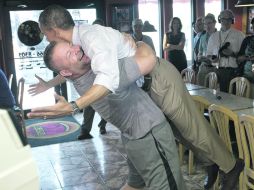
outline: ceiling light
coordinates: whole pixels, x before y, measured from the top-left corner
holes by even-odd
[[[254,0],[238,0],[237,5],[236,3],[235,7],[241,7],[254,6]]]

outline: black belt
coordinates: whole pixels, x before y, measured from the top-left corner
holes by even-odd
[[[148,74],[144,76],[144,83],[142,87],[141,88],[146,92],[148,92],[150,90],[152,81],[152,77]]]

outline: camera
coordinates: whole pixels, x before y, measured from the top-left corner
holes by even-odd
[[[227,49],[230,45],[230,42],[226,42],[223,46],[221,46],[218,52],[221,57],[229,57],[229,55],[225,55],[223,52],[223,50]]]
[[[213,60],[217,59],[217,56],[216,55],[212,55],[211,59]]]

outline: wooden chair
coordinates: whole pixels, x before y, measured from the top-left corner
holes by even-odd
[[[209,101],[204,98],[203,97],[194,95],[193,97],[192,95],[192,97],[201,113],[202,114],[206,113],[205,112],[205,110],[208,110],[208,107],[212,104]],[[189,155],[188,166],[188,170],[189,174],[192,174],[194,171],[194,155],[192,151],[190,149],[189,151]],[[183,152],[183,145],[181,145],[183,144],[179,145],[179,151]]]
[[[238,119],[238,115],[231,110],[223,106],[213,104],[208,108],[209,112],[209,116],[211,125],[217,130],[221,138],[222,138],[230,152],[236,154],[236,152],[234,148],[237,148],[238,155],[235,156],[242,159],[243,159],[243,151],[240,134],[240,129]],[[234,127],[233,131],[234,131],[236,139],[235,143],[234,141],[231,137],[230,131],[231,127]],[[239,180],[239,189],[242,189],[241,186],[243,179],[243,171],[240,175]],[[238,147],[233,146],[236,144],[237,146]],[[231,121],[232,123],[229,122]]]
[[[204,82],[205,86],[211,89],[217,89],[218,85],[218,78],[216,73],[214,72],[209,72],[205,77]]]
[[[18,105],[22,110],[23,112],[23,102],[24,90],[24,86],[25,80],[24,78],[20,78],[18,82],[17,95],[17,101]]]
[[[246,115],[241,115],[240,117],[239,115],[240,130],[244,156],[245,166],[243,177],[243,182],[242,186],[244,190],[250,190],[248,189],[254,190],[254,116]]]
[[[187,68],[181,71],[181,75],[185,83],[190,83],[195,84],[196,80],[195,71],[193,69]]]
[[[20,110],[20,115],[18,110],[17,113],[16,111],[17,116],[19,119],[20,124],[22,127],[23,133],[25,138],[27,138],[26,133],[25,125],[24,120],[24,115],[23,104],[24,88],[25,79],[24,78],[20,78],[18,81],[17,96],[17,106],[18,106]]]
[[[195,95],[192,96],[192,97],[201,113],[204,114],[207,109],[208,111],[208,109],[211,104],[208,100],[201,96]]]
[[[233,78],[230,82],[229,89],[229,93],[237,95],[238,96],[246,97],[249,98],[250,96],[250,90],[251,86],[249,81],[247,81],[249,80],[243,77],[235,77],[237,78]],[[235,93],[234,94],[234,89],[235,89]]]

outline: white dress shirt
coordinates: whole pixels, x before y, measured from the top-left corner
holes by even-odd
[[[94,24],[96,25],[82,25],[74,27],[72,40],[73,44],[77,45],[81,45],[83,49],[85,54],[91,59],[91,67],[96,76],[95,81],[94,79],[94,84],[102,85],[114,93],[117,88],[118,88],[119,84],[119,76],[118,59],[120,59],[134,55],[135,51],[125,39],[123,35],[119,31],[115,30],[110,27],[106,27]]]
[[[214,55],[218,56],[218,52],[221,46],[222,47],[226,42],[230,42],[230,44],[229,48],[236,54],[239,52],[242,42],[245,36],[242,32],[233,28],[230,28],[230,29],[224,32],[222,31],[218,31],[212,34],[209,39],[207,49],[207,55]],[[219,66],[220,67],[226,67],[237,68],[238,66],[235,57],[220,57]]]

